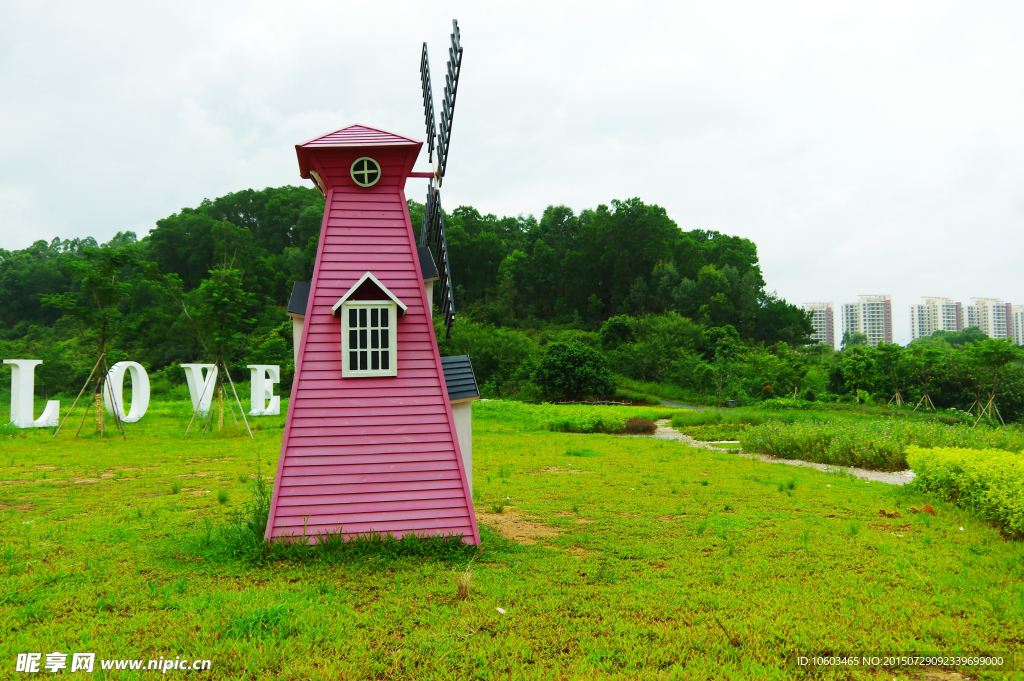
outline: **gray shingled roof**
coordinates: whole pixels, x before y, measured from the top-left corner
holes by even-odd
[[[455,356],[441,357],[441,360],[448,392],[449,400],[453,401],[466,398],[479,397],[479,392],[469,355]]]
[[[425,282],[439,279],[439,275],[433,258],[428,246],[422,246],[418,248],[418,256],[421,267],[423,278]]]
[[[292,290],[287,309],[287,313],[298,315],[305,316],[307,308],[308,299],[310,291],[310,283],[294,281]]]

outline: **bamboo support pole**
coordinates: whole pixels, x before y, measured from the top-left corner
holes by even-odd
[[[87,418],[90,405],[94,405],[95,401],[92,396],[86,404],[84,410],[83,416],[79,426],[75,434],[75,438],[78,437],[84,425],[86,418]],[[94,382],[93,391],[93,395],[95,395],[96,388]]]
[[[243,409],[230,373],[227,370],[225,365],[224,372],[227,376],[237,403],[248,433],[251,439],[254,439],[252,432],[247,421],[245,413]]]
[[[75,408],[78,402],[88,386],[101,362],[105,353],[101,353],[100,357],[97,361],[94,367],[75,400],[68,411],[64,418],[59,424],[52,437],[56,437],[56,436]]]
[[[107,388],[107,394],[112,407],[112,410],[114,421],[121,435],[123,440],[126,440],[126,436],[121,418],[120,411],[123,405],[119,405],[114,398],[114,392],[113,385],[105,380],[103,381]],[[109,375],[109,368],[104,360],[105,375]]]

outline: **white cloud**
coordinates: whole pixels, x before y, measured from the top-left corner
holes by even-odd
[[[0,247],[19,249],[38,239],[94,236],[101,241],[126,228],[143,233],[158,219],[201,200],[244,188],[299,183],[293,144],[355,121],[422,137],[418,68],[420,41],[429,40],[438,102],[451,17],[459,17],[466,51],[445,194],[446,207],[467,203],[494,214],[539,213],[551,202],[579,209],[634,195],[664,206],[683,229],[716,229],[756,240],[769,286],[792,302],[853,300],[860,293],[892,293],[898,339],[907,340],[907,306],[923,295],[993,295],[1022,304],[1024,288],[1019,272],[1024,216],[1024,45],[1019,40],[1024,7],[996,2],[572,3],[274,3],[270,2],[58,3],[6,3],[0,11]],[[423,192],[410,182],[410,197]]]

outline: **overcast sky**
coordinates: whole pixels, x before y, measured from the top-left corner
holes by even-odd
[[[444,195],[446,209],[465,203],[497,215],[540,214],[548,204],[565,204],[577,210],[634,196],[663,206],[682,229],[713,229],[755,240],[768,288],[793,303],[854,301],[858,294],[892,294],[897,342],[909,341],[909,306],[922,296],[993,297],[1024,305],[1024,4],[1017,2],[745,2],[579,3],[323,2],[37,2],[0,0],[0,248],[24,248],[39,239],[93,236],[102,241],[125,229],[143,236],[159,218],[235,190],[300,183],[293,145],[356,122],[424,139],[418,70],[421,41],[430,45],[438,103],[452,17],[459,19],[465,53]],[[419,199],[425,180],[410,180],[406,194]]]

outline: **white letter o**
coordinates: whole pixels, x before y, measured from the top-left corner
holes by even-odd
[[[129,423],[137,422],[143,417],[148,408],[150,400],[150,384],[146,370],[138,362],[124,361],[113,364],[104,382],[103,391],[104,405],[109,413],[114,414],[114,402],[117,406],[117,414],[122,421]],[[123,383],[126,370],[130,373],[132,385],[132,398],[130,412],[124,414]]]

